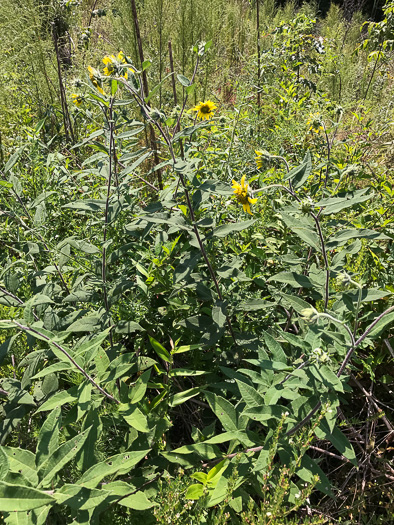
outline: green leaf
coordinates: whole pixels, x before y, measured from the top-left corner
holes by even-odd
[[[61,505],[65,505],[75,510],[88,510],[96,507],[112,493],[106,490],[102,490],[75,485],[65,484],[52,495],[56,500],[57,504]]]
[[[152,369],[148,369],[138,378],[135,385],[130,387],[129,394],[129,399],[131,404],[138,403],[142,399],[143,399],[146,393],[147,386],[149,381]]]
[[[264,339],[266,346],[274,358],[274,361],[282,363],[286,365],[287,365],[287,357],[281,346],[271,335],[264,331],[263,336],[264,334]]]
[[[205,396],[212,410],[218,418],[221,423],[226,431],[235,431],[239,430],[238,426],[237,415],[236,411],[233,405],[227,400],[222,397],[215,394],[209,392],[205,392]]]
[[[30,451],[12,447],[5,446],[1,448],[8,458],[10,472],[21,474],[31,485],[36,486],[38,482],[38,480],[35,463],[35,455]]]
[[[204,491],[204,487],[203,485],[198,483],[199,484],[193,484],[189,486],[186,492],[185,497],[187,499],[193,500],[197,500],[201,497],[203,496]]]
[[[15,335],[10,337],[3,342],[0,346],[0,364],[6,356],[11,350],[15,340],[17,338],[18,334]]]
[[[70,332],[92,332],[96,331],[101,327],[101,323],[100,318],[98,314],[89,314],[84,317],[76,321],[69,326],[67,330]]]
[[[299,220],[294,217],[283,212],[281,212],[281,217],[285,223],[287,227],[297,235],[305,242],[319,252],[321,251],[320,239],[313,226],[309,225],[307,220]]]
[[[239,311],[257,311],[262,309],[273,308],[271,307],[275,305],[275,303],[267,301],[263,299],[251,299],[243,301],[236,306],[236,310]]]
[[[0,481],[0,507],[3,512],[17,512],[35,509],[46,505],[55,503],[56,501],[53,497],[36,489],[24,486],[10,484]]]
[[[374,240],[390,240],[390,237],[382,233],[373,230],[367,229],[358,228],[354,229],[349,229],[341,230],[329,237],[327,244],[327,248],[330,249],[336,248],[337,246],[341,246],[351,239],[364,238]]]
[[[312,483],[314,474],[319,476],[319,480],[316,486],[317,489],[333,498],[335,497],[331,489],[331,484],[329,480],[322,470],[318,465],[315,460],[311,458],[306,454],[301,458],[301,468],[296,471],[297,476],[304,481],[308,483]]]
[[[111,96],[114,96],[116,94],[118,87],[118,82],[116,80],[112,79],[111,82]]]
[[[280,292],[280,297],[277,301],[281,304],[283,299],[286,306],[289,306],[294,309],[297,313],[301,314],[302,311],[306,309],[311,307],[311,305],[300,297],[295,295],[291,295]]]
[[[11,170],[18,160],[22,153],[25,147],[25,145],[23,145],[15,151],[11,157],[9,159],[3,169],[3,173],[4,175]]]
[[[146,417],[137,406],[130,404],[119,404],[119,411],[121,415],[130,426],[134,428],[138,431],[144,433],[149,432],[149,427],[147,423],[147,419]]]
[[[53,364],[42,370],[33,376],[32,377],[31,379],[38,379],[46,376],[51,374],[67,370],[69,370],[73,367],[72,363],[70,361],[66,362],[57,362]]]
[[[195,370],[182,368],[177,368],[169,371],[169,377],[184,377],[199,376],[209,373],[206,371]],[[174,353],[176,352],[171,352]]]
[[[293,272],[281,272],[269,278],[268,281],[273,281],[280,282],[285,284],[289,284],[291,286],[295,288],[313,288],[313,284],[307,276]]]
[[[86,200],[74,201],[66,204],[61,207],[71,209],[81,211],[102,212],[105,207],[105,201],[101,199],[84,199]],[[75,247],[78,247],[78,243],[74,240]]]
[[[112,456],[101,462],[94,465],[86,471],[78,481],[77,484],[85,487],[92,488],[96,487],[104,478],[121,474],[122,475],[126,474],[149,453],[150,449],[147,450],[133,451],[123,453]]]
[[[10,467],[8,457],[4,450],[0,446],[0,480],[3,480],[7,475],[10,469]]]
[[[190,252],[184,256],[179,264],[175,269],[174,274],[174,285],[180,281],[188,278],[195,267],[199,261],[201,257],[201,252],[196,253]]]
[[[326,421],[322,420],[322,421],[315,431],[316,435],[319,439],[325,439],[331,442],[334,447],[345,457],[354,465],[357,466],[357,462],[355,453],[353,448],[346,436],[340,431],[338,427],[334,427],[332,434]]]
[[[142,327],[137,323],[133,321],[120,321],[116,326],[115,331],[116,333],[125,334],[133,333],[137,331],[141,331],[145,329]]]
[[[149,157],[152,153],[153,152],[149,151],[142,155],[129,166],[124,169],[120,174],[121,177],[128,175],[134,171],[137,167]]]
[[[228,459],[223,459],[208,472],[206,480],[209,487],[209,488],[213,488],[216,486],[220,479],[223,473],[226,469],[228,465]]]
[[[184,86],[186,87],[191,85],[191,83],[189,79],[183,75],[181,74],[177,74],[177,78],[180,83]]]
[[[324,207],[322,211],[322,215],[327,215],[334,214],[345,209],[357,204],[364,202],[372,198],[374,194],[367,188],[357,191],[348,193],[343,197],[331,197],[327,199],[323,199],[315,204],[317,205],[315,206]],[[364,194],[368,191],[367,195]]]
[[[387,314],[381,319],[378,322],[371,331],[368,335],[369,338],[375,338],[381,334],[386,328],[387,326],[392,325],[392,324],[394,320],[394,312],[390,312],[392,313]]]
[[[242,381],[236,380],[236,382],[240,391],[241,396],[243,401],[245,402],[248,407],[252,407],[262,405],[264,404],[264,398],[259,394],[255,388]]]
[[[80,433],[56,449],[49,457],[49,458],[42,463],[38,471],[38,475],[40,479],[39,487],[45,487],[50,486],[55,475],[72,459],[73,459],[84,444],[92,427],[89,427],[88,429]]]
[[[151,508],[157,504],[157,503],[149,501],[146,496],[143,492],[140,491],[120,500],[118,503],[123,506],[136,510],[141,510],[139,511],[145,510]]]
[[[196,472],[192,474],[189,476],[193,479],[195,479],[198,481],[199,481],[205,485],[207,480],[207,474],[202,472]]]
[[[215,237],[222,238],[226,236],[235,232],[243,231],[253,225],[256,221],[256,219],[251,219],[253,220],[248,220],[236,223],[225,224],[218,227],[213,230],[213,236]]]
[[[61,422],[61,411],[60,407],[56,407],[47,417],[42,424],[39,434],[36,449],[36,464],[38,468],[45,460],[47,460],[58,446],[58,440]]]
[[[169,397],[169,406],[174,407],[184,403],[197,395],[201,392],[201,388],[199,387],[195,387],[178,393]]]
[[[158,356],[160,358],[169,363],[172,363],[172,358],[169,352],[155,339],[149,335],[149,339],[152,347]]]
[[[54,407],[61,406],[67,403],[71,403],[77,400],[77,396],[76,393],[70,393],[71,388],[69,391],[62,391],[58,392],[41,405],[35,413],[36,414],[40,412],[52,410]]]
[[[312,171],[312,160],[310,152],[308,151],[305,156],[302,164],[297,167],[293,168],[286,176],[284,180],[292,179],[291,180],[292,183],[295,189],[301,187],[310,175]]]
[[[280,420],[285,412],[287,411],[284,406],[276,405],[271,405],[269,406],[259,406],[247,408],[243,411],[243,415],[244,415],[253,420],[258,421],[263,424],[265,424],[269,421],[273,419]],[[289,416],[287,421],[294,421],[294,419]]]

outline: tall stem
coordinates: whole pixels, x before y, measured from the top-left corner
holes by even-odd
[[[257,33],[257,99],[258,113],[258,117],[260,117],[260,78],[261,74],[260,61],[260,4],[259,0],[256,0],[256,5],[257,11],[256,15],[257,17],[256,27]]]
[[[169,55],[170,65],[170,69],[172,74],[171,78],[174,101],[175,107],[177,104],[177,94],[176,89],[175,76],[173,59],[172,48],[172,44],[170,40],[168,43]]]
[[[149,95],[149,91],[147,75],[146,70],[143,69],[144,57],[142,43],[135,0],[130,0],[131,4],[132,11],[137,42],[140,62],[142,73],[143,96],[146,97]],[[150,124],[150,146],[154,153],[154,161],[156,166],[160,163],[159,160],[156,147],[156,139],[153,127]],[[157,173],[158,184],[160,189],[163,190],[163,184],[161,170],[158,170]]]
[[[102,256],[102,277],[103,289],[104,303],[108,319],[109,327],[110,325],[110,311],[108,299],[106,277],[106,245],[108,229],[109,207],[111,193],[112,171],[112,160],[114,140],[112,112],[114,99],[111,96],[108,119],[109,133],[109,162],[108,173],[107,190],[105,210],[104,221],[103,243]],[[110,339],[111,349],[113,346],[113,341],[112,332],[110,332]]]

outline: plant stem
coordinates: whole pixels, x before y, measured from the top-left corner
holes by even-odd
[[[104,396],[120,405],[120,402],[98,385],[95,381],[72,357],[61,345],[53,341],[47,336],[36,329],[22,325],[22,324],[16,321],[13,321],[14,324],[24,331],[39,335],[39,336],[53,345],[65,355],[69,360],[95,388],[97,388]]]
[[[105,210],[104,221],[103,241],[102,258],[102,279],[103,287],[104,303],[108,319],[109,327],[111,323],[110,316],[110,311],[108,299],[106,279],[106,245],[108,228],[109,206],[111,194],[112,170],[113,138],[114,140],[112,113],[114,98],[111,97],[108,122],[109,130],[109,160],[108,173],[107,190]],[[113,344],[112,332],[110,330],[110,344],[112,350]]]

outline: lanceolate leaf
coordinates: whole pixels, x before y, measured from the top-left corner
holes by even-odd
[[[73,393],[70,393],[71,388],[69,391],[61,391],[56,393],[52,397],[42,404],[36,412],[36,414],[40,412],[52,410],[55,407],[64,405],[64,404],[73,402],[77,400],[77,395],[73,386]]]
[[[216,237],[222,238],[230,234],[244,230],[248,228],[256,222],[256,218],[252,220],[248,220],[236,223],[233,223],[222,225],[214,229],[213,234]]]
[[[333,445],[339,452],[356,466],[357,466],[357,462],[354,450],[352,446],[346,436],[340,431],[338,427],[334,427],[332,434],[327,423],[327,422],[323,420],[320,425],[320,426],[316,428],[316,434],[318,438],[322,439],[326,439],[332,443]]]
[[[128,473],[132,468],[148,454],[150,450],[133,451],[120,454],[110,457],[106,460],[95,465],[85,472],[79,480],[77,484],[85,487],[92,488],[96,487],[104,477],[113,476],[119,473],[124,474]]]
[[[50,495],[30,487],[16,485],[10,484],[0,481],[0,507],[3,512],[15,512],[25,511],[38,508],[46,505],[55,503],[57,501]]]
[[[0,480],[4,479],[8,473],[10,468],[7,454],[5,452],[1,446],[0,448]]]
[[[50,485],[55,475],[77,454],[84,444],[89,432],[92,427],[89,427],[89,429],[85,430],[56,449],[46,461],[42,463],[38,471],[38,475],[41,481],[40,482],[39,487],[46,487]]]
[[[153,502],[152,502],[147,499],[146,495],[142,491],[138,491],[138,492],[120,500],[119,504],[126,507],[137,510],[146,510],[158,504]]]
[[[158,356],[165,361],[170,363],[172,362],[172,358],[170,354],[157,340],[150,336],[149,337],[150,342],[152,346],[152,347]]]
[[[138,431],[141,432],[148,432],[149,429],[146,417],[136,405],[128,404],[121,404],[119,407],[119,411],[127,423]]]
[[[5,446],[1,449],[7,454],[8,458],[10,471],[16,473],[21,474],[31,485],[36,486],[38,482],[38,479],[35,464],[35,455],[30,451],[12,447]]]
[[[36,451],[36,464],[38,468],[53,452],[58,446],[58,439],[61,422],[61,411],[60,407],[56,407],[43,422],[38,439]]]
[[[285,284],[289,284],[291,286],[295,288],[313,288],[313,284],[307,276],[293,272],[281,272],[269,278],[268,281],[273,281],[280,282]]]
[[[205,396],[211,408],[222,424],[226,431],[232,431],[243,430],[238,428],[237,413],[233,405],[228,401],[222,397],[209,392],[205,392]]]
[[[337,246],[341,246],[351,239],[364,238],[374,240],[390,240],[390,237],[382,233],[373,230],[360,228],[356,229],[352,228],[352,229],[341,230],[335,234],[329,237],[327,244],[327,248],[330,249],[336,248]]]
[[[55,492],[53,496],[56,500],[58,504],[63,504],[75,510],[88,510],[96,507],[109,496],[111,495],[111,492],[105,490],[91,489],[82,486],[66,484],[61,487],[61,489]]]

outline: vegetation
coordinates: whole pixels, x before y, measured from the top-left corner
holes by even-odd
[[[83,2],[76,0],[19,3],[1,0],[2,62],[0,90],[0,363],[0,522],[7,524],[169,524],[394,524],[392,446],[394,437],[392,392],[394,381],[393,182],[394,2],[385,4],[381,21],[369,21],[347,1],[343,9],[333,4],[323,17],[314,3],[277,5],[271,0],[249,3],[235,1],[167,0]]]

